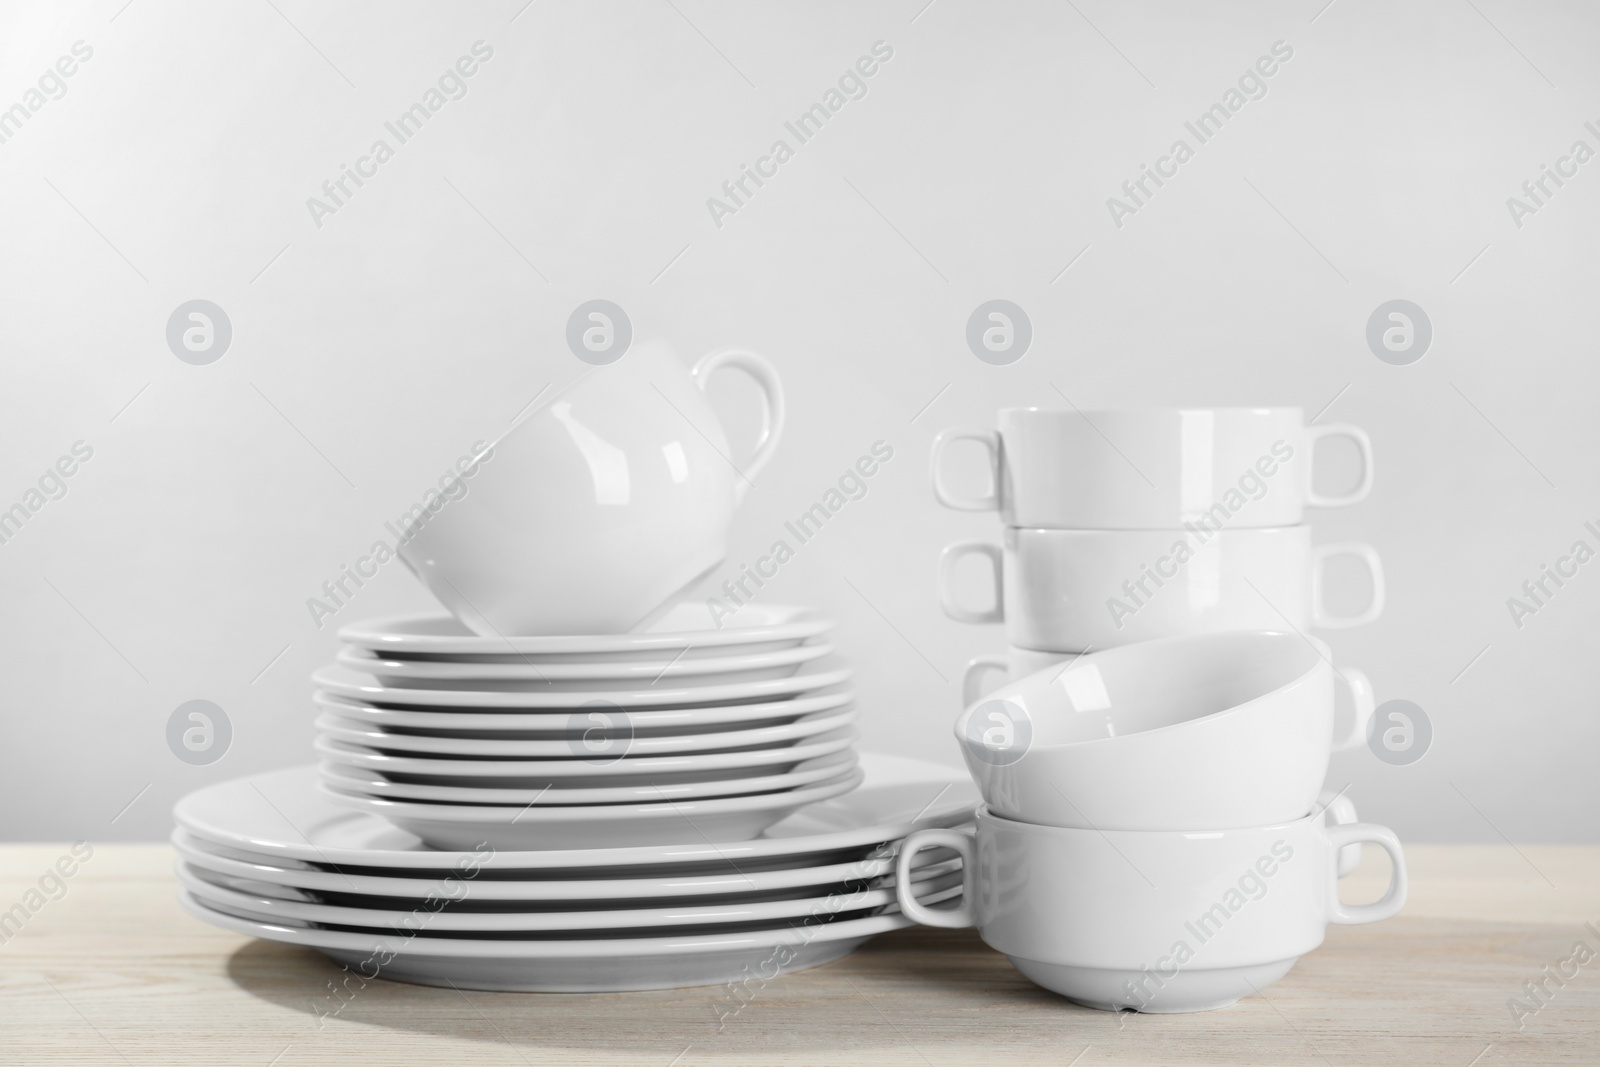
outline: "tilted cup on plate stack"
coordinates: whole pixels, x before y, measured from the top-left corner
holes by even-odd
[[[453,613],[374,620],[345,627],[337,663],[314,674],[318,764],[225,783],[185,797],[176,810],[185,904],[197,915],[241,933],[313,946],[371,976],[489,989],[602,990],[700,984],[822,963],[900,925],[893,851],[909,831],[970,821],[977,792],[945,768],[857,752],[850,670],[828,641],[834,623],[814,609],[755,603],[726,620],[682,597],[724,559],[732,514],[782,433],[784,403],[776,372],[759,355],[717,352],[686,372],[664,344],[644,342],[548,401],[481,454],[470,490],[441,500],[410,523],[398,554]],[[703,391],[709,375],[726,366],[751,375],[762,394],[762,423],[754,457],[739,473]],[[920,857],[905,876],[942,901],[962,892],[953,852]]]
[[[954,907],[929,908],[908,883],[898,889],[905,913],[932,926],[973,926],[1033,981],[1082,1004],[1167,1013],[1221,1007],[1275,980],[1322,941],[1327,924],[1373,922],[1398,912],[1405,900],[1405,860],[1392,830],[1358,822],[1349,799],[1323,790],[1332,752],[1362,744],[1375,700],[1363,673],[1335,665],[1331,651],[1307,627],[1355,625],[1381,612],[1384,586],[1376,554],[1364,544],[1311,548],[1303,508],[1354,502],[1371,488],[1371,457],[1364,433],[1349,427],[1305,428],[1298,409],[1164,409],[1087,413],[1015,409],[1001,412],[1001,431],[947,431],[934,443],[934,493],[947,506],[1001,511],[1006,545],[952,544],[940,563],[940,599],[947,613],[964,622],[1005,622],[1012,650],[969,663],[956,739],[985,800],[973,832],[937,829],[911,836],[901,853],[907,871],[923,847],[954,848],[964,856],[965,892]],[[1333,433],[1353,438],[1364,451],[1362,483],[1347,497],[1325,498],[1311,488],[1312,442]],[[1323,562],[1336,553],[1356,554],[1370,569],[1374,595],[1357,617],[1334,616],[1324,604]],[[974,437],[988,447],[995,488],[984,498],[957,498],[942,480],[943,449],[959,437]],[[1383,847],[1394,863],[1390,887],[1380,902],[1356,907],[1340,903],[1336,881],[1353,867],[1363,841]],[[992,560],[996,589],[994,608],[974,612],[955,603],[952,578],[958,558],[980,552]],[[984,697],[981,676],[993,669],[1010,682]]]

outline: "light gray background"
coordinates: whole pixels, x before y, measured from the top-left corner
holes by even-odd
[[[477,438],[492,438],[543,388],[583,372],[561,340],[569,311],[599,296],[628,308],[638,336],[666,336],[687,358],[729,343],[763,351],[780,366],[791,400],[788,438],[741,512],[730,564],[751,560],[879,438],[896,456],[763,594],[835,612],[841,649],[856,661],[867,745],[953,762],[960,666],[1004,638],[941,617],[932,580],[946,541],[997,534],[995,518],[940,509],[928,489],[928,443],[944,425],[991,422],[996,407],[1289,404],[1370,430],[1379,456],[1377,488],[1364,505],[1315,516],[1318,540],[1368,539],[1389,569],[1389,611],[1374,626],[1326,635],[1341,661],[1366,668],[1381,692],[1427,708],[1438,736],[1422,762],[1396,769],[1361,751],[1336,758],[1333,781],[1408,840],[1596,841],[1597,561],[1518,631],[1504,601],[1599,519],[1593,308],[1600,160],[1591,162],[1519,230],[1504,202],[1600,119],[1600,11],[1579,3],[1108,4],[834,3],[419,4],[105,2],[0,7],[0,108],[12,104],[79,38],[95,55],[0,151],[1,507],[81,438],[95,456],[0,552],[5,737],[0,749],[0,835],[14,839],[163,837],[175,798],[208,781],[310,759],[309,673],[336,651],[335,627],[314,628],[305,603]],[[737,216],[715,227],[704,203],[881,38],[895,57]],[[1138,215],[1114,227],[1106,202],[1280,38],[1295,57]],[[337,215],[316,229],[304,204],[480,38],[495,56]],[[217,701],[233,719],[233,749],[209,768],[181,764],[163,740],[170,711],[194,697]],[[962,339],[971,309],[998,296],[1028,309],[1036,340],[1017,365],[985,366]],[[1389,367],[1365,347],[1367,315],[1393,297],[1420,303],[1437,335],[1420,364]],[[227,309],[233,348],[211,367],[181,364],[163,340],[171,310],[198,296]],[[392,563],[334,621],[431,607],[423,587]],[[732,381],[713,390],[734,439],[749,448],[751,392]]]

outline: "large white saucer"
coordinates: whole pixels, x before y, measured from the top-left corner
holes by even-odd
[[[764,901],[748,901],[732,898],[708,904],[643,904],[600,909],[536,906],[523,910],[463,911],[447,898],[431,903],[421,900],[387,910],[300,900],[296,891],[277,887],[229,886],[229,880],[178,865],[180,885],[204,904],[237,916],[296,925],[303,923],[400,931],[425,920],[429,932],[462,934],[594,932],[592,936],[627,930],[644,934],[679,928],[750,923],[778,925],[817,914],[885,909],[897,901],[894,887],[834,886],[811,895]],[[961,872],[948,870],[916,879],[920,900],[937,901],[960,894]]]
[[[866,777],[858,788],[840,797],[814,804],[768,828],[758,840],[730,843],[697,842],[618,849],[477,852],[427,850],[418,838],[369,814],[343,810],[320,793],[315,764],[259,773],[208,786],[184,796],[174,807],[174,820],[197,838],[264,857],[324,865],[389,868],[443,873],[467,864],[496,870],[694,865],[746,866],[750,863],[840,852],[900,839],[918,828],[955,825],[971,818],[980,798],[964,770],[909,758],[864,751],[859,760]]]
[[[721,984],[757,974],[765,979],[827,963],[853,952],[873,936],[913,925],[898,913],[747,932],[585,940],[465,939],[338,931],[269,923],[226,915],[179,891],[180,903],[197,918],[240,934],[315,948],[364,977],[381,977],[423,984],[492,991],[563,992],[613,992]]]
[[[785,858],[792,866],[768,867],[773,861],[719,861],[714,864],[670,864],[650,867],[496,872],[499,877],[469,878],[470,872],[417,871],[414,875],[378,874],[391,869],[345,866],[326,870],[292,860],[274,861],[200,839],[180,828],[170,838],[180,857],[191,866],[222,876],[297,892],[352,894],[417,902],[431,893],[453,891],[447,880],[470,880],[474,900],[514,901],[526,904],[554,901],[660,901],[805,893],[818,888],[866,882],[875,886],[892,886],[896,861],[891,844],[856,847],[857,856],[847,860],[821,862],[815,855]],[[928,849],[914,857],[912,871],[953,869],[957,861],[940,857]]]

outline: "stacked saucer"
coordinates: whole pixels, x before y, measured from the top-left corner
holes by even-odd
[[[183,906],[209,923],[252,936],[316,948],[361,976],[488,990],[611,991],[711,984],[815,966],[846,955],[874,935],[910,925],[895,903],[895,853],[902,838],[920,828],[950,827],[970,819],[978,796],[962,772],[915,760],[864,753],[857,788],[780,819],[752,840],[525,851],[430,849],[417,837],[368,812],[349,809],[317,786],[318,770],[309,766],[263,773],[210,786],[185,797],[174,809]],[[922,901],[959,897],[961,873],[951,851],[920,852],[906,876]]]
[[[751,606],[718,630],[704,605],[682,603],[644,633],[575,636],[481,637],[448,616],[385,618],[345,628],[338,665],[314,674],[321,785],[333,803],[382,817],[440,849],[555,849],[746,840],[804,806],[843,795],[861,783],[849,672],[824,639],[833,622],[811,610],[777,605]]]

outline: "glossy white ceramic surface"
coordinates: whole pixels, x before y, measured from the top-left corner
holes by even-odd
[[[1002,818],[984,808],[979,811],[975,833],[938,829],[916,832],[905,841],[900,860],[907,872],[914,851],[931,845],[960,849],[968,882],[961,904],[952,909],[932,910],[917,901],[909,881],[898,890],[903,911],[920,922],[946,927],[976,926],[985,942],[1005,954],[1030,980],[1082,1004],[1109,1010],[1184,1012],[1225,1006],[1287,972],[1299,957],[1322,943],[1327,923],[1363,924],[1391,917],[1404,906],[1407,889],[1405,859],[1398,840],[1390,829],[1372,824],[1327,825],[1320,810],[1291,822],[1213,832],[1141,832],[1036,826]],[[1386,892],[1377,902],[1349,906],[1338,899],[1337,850],[1356,841],[1377,844],[1388,853],[1394,869]]]
[[[490,786],[515,780],[517,788],[538,788],[561,781],[576,787],[610,786],[626,780],[643,781],[683,781],[690,778],[716,776],[735,778],[786,771],[804,761],[850,749],[859,738],[855,728],[846,727],[788,742],[774,742],[762,747],[720,752],[673,755],[627,756],[620,742],[610,753],[583,758],[574,753],[572,758],[492,759],[435,755],[395,754],[318,735],[311,747],[325,761],[392,774],[423,777],[437,784]]]
[[[1080,530],[1006,528],[1003,548],[988,542],[958,542],[945,548],[937,578],[941,605],[949,618],[968,623],[1004,622],[1011,645],[1052,652],[1077,652],[1184,634],[1285,627],[1348,628],[1375,620],[1384,609],[1385,587],[1381,561],[1373,547],[1356,542],[1312,546],[1308,525],[1281,528],[1205,530]],[[1366,609],[1353,615],[1336,615],[1325,604],[1325,565],[1338,554],[1358,557],[1370,574],[1372,594]],[[988,557],[999,591],[990,608],[974,609],[955,602],[952,577],[958,560],[972,554]]]
[[[463,662],[662,663],[706,657],[722,657],[738,652],[765,652],[790,647],[832,629],[833,620],[812,608],[779,604],[748,603],[728,618],[714,617],[703,601],[685,601],[674,605],[657,621],[637,633],[539,636],[477,635],[453,616],[435,614],[394,616],[351,623],[341,628],[338,635],[346,644],[379,653]]]
[[[720,732],[637,736],[622,715],[577,716],[563,736],[552,738],[529,738],[499,731],[493,737],[451,736],[436,732],[424,735],[369,725],[327,713],[314,722],[320,736],[345,743],[406,756],[484,757],[494,759],[592,759],[607,763],[623,758],[742,750],[798,741],[852,724],[858,715],[854,706],[805,716],[795,722],[771,725],[763,724]]]
[[[787,815],[806,806],[843,795],[860,784],[864,776],[858,767],[849,767],[832,779],[804,786],[751,795],[637,803],[553,806],[544,802],[487,806],[389,800],[333,789],[324,781],[323,790],[334,804],[370,813],[416,835],[427,846],[443,850],[470,850],[485,847],[502,850],[622,848],[678,842],[732,842],[752,839]]]
[[[1368,679],[1353,668],[1336,673],[1325,645],[1293,634],[1241,632],[1193,636],[1140,643],[1080,656],[1064,667],[1052,666],[1005,686],[965,710],[954,725],[958,745],[987,802],[999,814],[1031,822],[1062,826],[1154,831],[1181,826],[1196,830],[1219,830],[1298,818],[1310,809],[1322,788],[1332,750],[1362,744],[1374,704]],[[1349,683],[1358,710],[1346,736],[1334,738],[1336,676]]]
[[[861,845],[845,850],[852,858],[835,860],[837,853],[769,858],[716,859],[704,863],[568,869],[497,870],[494,878],[478,878],[471,869],[406,871],[339,864],[330,868],[259,856],[204,840],[180,828],[171,837],[178,854],[188,864],[217,876],[273,887],[313,899],[312,894],[355,894],[396,899],[395,906],[414,906],[432,894],[447,895],[461,892],[449,879],[469,881],[472,899],[539,904],[594,900],[660,902],[682,899],[769,897],[780,894],[815,895],[814,888],[856,884],[893,885],[896,841]],[[912,862],[917,875],[948,872],[960,863],[946,851],[922,850]]]
[[[790,973],[841,958],[879,934],[913,925],[898,912],[816,921],[734,933],[702,933],[670,928],[653,931],[657,936],[584,940],[523,938],[413,937],[391,931],[344,931],[257,920],[224,913],[181,890],[178,898],[187,911],[210,923],[245,935],[315,948],[360,975],[464,989],[533,992],[613,992],[717,984],[744,979],[749,973]]]
[[[355,701],[384,706],[483,710],[559,708],[573,711],[608,704],[627,709],[749,703],[810,692],[845,682],[853,673],[840,657],[830,656],[803,664],[798,670],[778,678],[738,682],[709,681],[705,684],[689,685],[667,679],[652,687],[588,689],[576,692],[510,691],[496,688],[476,689],[419,689],[384,685],[372,677],[343,667],[327,667],[313,673],[311,679],[317,687]]]
[[[640,340],[618,362],[594,369],[528,415],[479,457],[475,475],[456,499],[441,497],[405,530],[398,554],[448,609],[473,631],[484,636],[623,633],[649,624],[681,592],[724,559],[731,518],[750,481],[768,461],[781,435],[784,415],[783,392],[771,364],[751,353],[715,352],[687,371],[664,342]],[[763,394],[762,430],[753,459],[736,471],[727,439],[703,392],[708,377],[721,367],[737,368],[753,377]]]
[[[733,683],[783,677],[793,674],[803,664],[829,655],[834,647],[825,641],[795,645],[771,651],[732,650],[729,655],[663,662],[558,663],[517,660],[491,663],[381,656],[357,647],[340,649],[335,662],[348,669],[372,675],[382,684],[402,688],[457,688],[569,692],[626,688],[650,688],[665,682],[685,686]]]
[[[376,817],[340,808],[319,792],[315,765],[259,773],[203,787],[180,799],[172,811],[177,825],[198,839],[283,864],[287,862],[442,873],[468,864],[495,870],[603,868],[755,865],[796,857],[873,845],[900,837],[921,826],[950,825],[969,817],[978,800],[976,789],[961,769],[868,751],[859,756],[866,780],[849,794],[811,805],[767,829],[758,841],[713,844],[704,841],[655,846],[547,851],[498,851],[491,853],[429,850],[414,836]]]
[[[397,780],[369,769],[328,762],[318,765],[323,781],[343,790],[396,800],[486,805],[549,803],[554,805],[585,804],[640,803],[749,794],[799,787],[831,779],[858,763],[854,752],[847,750],[803,762],[785,772],[734,778],[706,778],[666,783],[656,779],[625,781],[617,785],[587,788],[563,786],[558,781],[534,788],[439,785],[423,782]]]
[[[444,707],[414,709],[383,707],[316,689],[312,699],[321,709],[375,726],[425,731],[517,731],[563,737],[569,732],[573,709],[496,710],[492,709],[460,710]],[[628,721],[638,736],[666,733],[713,732],[746,724],[790,722],[810,713],[842,707],[854,701],[854,692],[843,686],[832,686],[815,692],[752,703],[735,702],[703,707],[636,708],[628,712]]]
[[[557,907],[533,905],[515,910],[498,906],[490,910],[474,910],[473,884],[462,884],[459,895],[423,909],[429,932],[478,933],[535,932],[629,931],[685,927],[687,932],[706,925],[745,923],[777,924],[827,912],[830,892],[765,901],[730,898],[709,903],[682,904],[643,902],[605,908]],[[237,881],[180,862],[178,872],[181,885],[203,903],[268,922],[293,921],[402,930],[408,921],[416,922],[420,900],[409,906],[397,901],[387,907],[306,900],[295,889]],[[894,888],[858,885],[830,887],[842,897],[841,911],[880,910],[897,902]],[[961,871],[952,870],[931,878],[912,874],[919,900],[956,895],[962,887]]]
[[[1306,506],[1339,507],[1365,499],[1372,487],[1372,448],[1365,431],[1345,425],[1306,426],[1299,407],[1277,408],[1151,408],[1099,411],[1022,408],[1001,409],[998,428],[951,428],[936,436],[931,459],[934,494],[944,505],[961,510],[999,510],[1004,525],[1072,529],[1172,529],[1210,515],[1238,528],[1299,525]],[[1312,487],[1313,449],[1319,439],[1336,436],[1350,438],[1362,452],[1363,472],[1360,482],[1347,494],[1324,497]],[[974,440],[987,451],[991,477],[986,493],[966,495],[950,487],[944,472],[944,450],[956,440]]]

